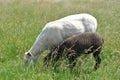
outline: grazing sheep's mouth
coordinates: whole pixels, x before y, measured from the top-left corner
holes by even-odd
[[[34,65],[35,67],[36,59],[30,52],[26,52],[24,58],[24,64],[25,66],[29,66]]]
[[[31,61],[31,57],[30,59],[31,56],[29,52],[26,52],[24,58],[24,62],[25,66],[29,66],[29,65]]]
[[[30,62],[29,61],[31,60],[26,59],[26,58],[25,56],[24,61],[25,66],[28,66]]]

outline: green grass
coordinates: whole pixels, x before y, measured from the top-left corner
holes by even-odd
[[[41,1],[37,2],[37,0],[9,0],[3,1],[5,0],[0,0],[0,80],[120,80],[120,27],[120,7],[119,3],[120,4],[119,0],[106,0],[108,1],[102,0],[69,0],[69,2],[66,0],[63,2],[47,2]],[[37,63],[36,67],[25,67],[24,64],[23,58],[24,54],[32,45],[35,40],[35,39],[40,32],[44,26],[44,25],[50,21],[58,19],[71,14],[75,14],[77,13],[89,13],[97,18],[98,22],[98,27],[97,32],[98,32],[103,36],[104,40],[104,45],[101,56],[102,60],[102,62],[99,69],[96,71],[93,70],[94,62],[92,55],[85,62],[81,67],[77,64],[73,72],[70,72],[69,68],[66,67],[65,62],[61,62],[61,64],[56,71],[55,71],[51,65],[47,70],[43,70],[43,57],[47,54],[47,50],[42,54],[37,62]]]

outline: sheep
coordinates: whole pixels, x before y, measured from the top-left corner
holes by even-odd
[[[94,68],[96,71],[99,66],[101,62],[101,59],[99,55],[102,49],[102,48],[104,41],[103,39],[98,33],[94,32],[84,32],[86,33],[76,34],[78,35],[73,35],[73,36],[66,39],[53,51],[52,52],[52,56],[53,56],[52,59],[54,65],[55,63],[55,62],[59,60],[60,56],[61,58],[64,51],[65,49],[66,53],[65,53],[69,61],[70,66],[69,66],[72,70],[75,65],[76,65],[77,59],[77,58],[83,54],[89,55],[87,54],[93,53],[93,55],[96,61],[96,63],[94,67]],[[50,57],[51,57],[51,56],[46,56],[47,58]],[[47,64],[46,64],[44,65],[49,65]]]
[[[78,14],[72,15],[62,18],[58,20],[53,21],[46,24],[44,28],[42,30],[40,34],[39,34],[31,48],[30,48],[27,53],[26,51],[24,57],[25,65],[27,65],[31,64],[31,61],[33,65],[35,65],[38,58],[43,51],[48,50],[50,51],[50,54],[54,48],[58,46],[63,40],[71,36],[79,33],[88,32],[95,32],[97,28],[97,22],[96,18],[91,15],[86,13],[81,13],[83,14]]]

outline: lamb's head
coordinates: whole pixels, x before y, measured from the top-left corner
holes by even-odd
[[[35,65],[36,61],[36,59],[31,52],[25,52],[24,58],[25,64],[27,67],[30,63],[31,64]]]

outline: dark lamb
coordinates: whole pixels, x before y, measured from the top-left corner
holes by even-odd
[[[52,53],[48,54],[45,58],[45,66],[47,64],[46,62],[50,60],[52,58],[50,57],[54,54],[54,57],[52,57],[54,59],[52,59],[54,62],[58,61],[61,56],[62,58],[62,55],[65,49],[66,51],[66,56],[67,56],[69,60],[70,68],[73,68],[76,64],[77,60],[77,56],[78,57],[82,54],[88,54],[93,53],[93,55],[96,61],[96,63],[94,67],[95,70],[98,68],[101,62],[101,59],[99,55],[102,49],[102,46],[104,42],[103,38],[97,33],[95,32],[84,32],[86,33],[81,33],[77,35],[75,35],[71,37],[68,38],[61,43],[57,48],[58,49],[54,49]],[[53,53],[57,52],[56,54]]]

